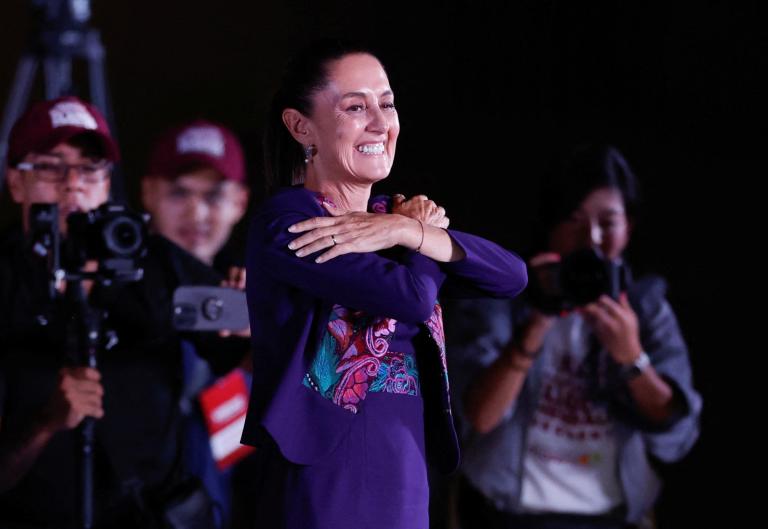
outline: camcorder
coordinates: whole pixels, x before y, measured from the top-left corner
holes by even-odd
[[[33,204],[30,209],[29,224],[33,252],[48,260],[48,268],[51,275],[51,295],[55,296],[57,282],[64,279],[95,279],[103,283],[140,281],[143,277],[143,271],[138,262],[146,253],[146,245],[148,216],[133,211],[123,205],[115,203],[107,203],[91,211],[70,213],[67,218],[67,237],[62,240],[59,228],[58,204]],[[180,286],[174,291],[173,310],[173,324],[176,329],[186,331],[242,330],[248,328],[249,323],[245,293],[232,288],[209,286]],[[86,261],[98,261],[97,272],[82,272]]]
[[[598,249],[586,248],[572,253],[564,257],[560,262],[550,263],[533,268],[530,275],[528,293],[532,306],[546,314],[556,315],[590,303],[596,300],[602,295],[607,295],[616,300],[627,285],[627,271],[625,266],[619,262],[605,258]]]
[[[147,217],[120,204],[108,202],[91,211],[70,213],[67,218],[67,236],[62,240],[58,224],[58,204],[32,204],[29,215],[29,225],[33,251],[42,257],[47,257],[49,271],[56,280],[72,278],[78,279],[91,278],[106,283],[114,281],[139,281],[143,276],[143,271],[138,265],[138,260],[146,254]],[[82,269],[87,261],[98,261],[98,270],[94,273],[83,273]]]

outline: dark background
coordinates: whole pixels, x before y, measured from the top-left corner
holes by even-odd
[[[588,140],[610,141],[623,151],[642,181],[645,201],[629,254],[637,270],[662,274],[671,282],[669,295],[690,346],[696,382],[705,399],[701,440],[686,460],[664,470],[668,486],[658,510],[660,527],[693,527],[740,515],[746,507],[747,480],[759,460],[746,426],[758,422],[761,344],[757,349],[745,336],[747,307],[732,292],[748,292],[761,282],[761,209],[746,205],[759,196],[764,175],[765,89],[760,78],[766,67],[766,18],[755,4],[703,3],[692,8],[666,3],[520,1],[516,2],[390,2],[314,1],[309,2],[164,0],[94,1],[92,26],[101,29],[128,194],[133,200],[152,138],[169,124],[196,116],[219,120],[238,131],[246,148],[254,184],[259,186],[260,136],[267,106],[288,55],[316,37],[329,36],[364,39],[379,51],[395,89],[402,128],[394,171],[380,191],[427,194],[446,207],[454,227],[483,234],[525,254],[530,249],[540,178],[553,153],[565,145]],[[5,0],[0,8],[0,97],[5,98],[29,30],[24,0]],[[0,221],[12,215],[5,200]]]

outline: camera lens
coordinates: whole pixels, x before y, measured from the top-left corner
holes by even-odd
[[[202,312],[205,318],[212,321],[216,321],[222,316],[223,312],[223,308],[224,302],[220,298],[210,297],[205,300],[202,305]]]
[[[134,218],[124,216],[115,218],[106,224],[103,232],[105,245],[115,256],[128,257],[133,255],[140,249],[142,242],[142,231],[141,226]]]

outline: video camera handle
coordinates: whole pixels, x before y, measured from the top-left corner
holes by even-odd
[[[70,354],[78,365],[98,369],[98,355],[101,350],[110,349],[117,343],[116,333],[104,328],[107,312],[90,304],[82,281],[89,278],[96,277],[96,273],[84,273],[79,276],[75,274],[68,274],[64,295],[75,316],[70,321],[70,326],[67,330],[68,346]],[[91,529],[93,525],[94,501],[94,455],[96,418],[86,416],[79,426],[80,448],[80,486],[81,494],[79,500],[80,528]]]
[[[82,279],[67,279],[64,295],[65,299],[74,316],[70,320],[67,330],[67,347],[76,364],[98,369],[97,354],[102,342],[102,326],[106,315],[104,311],[93,307],[89,304]],[[80,528],[91,529],[93,525],[94,472],[95,418],[85,417],[78,429],[80,438],[80,486],[81,494],[79,500]]]

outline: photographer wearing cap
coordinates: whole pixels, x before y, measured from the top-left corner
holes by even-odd
[[[205,120],[194,120],[169,129],[158,138],[153,147],[146,173],[142,179],[142,200],[144,207],[151,215],[151,229],[169,239],[203,263],[214,268],[226,278],[222,285],[243,290],[245,286],[245,270],[242,265],[242,257],[228,244],[233,230],[246,211],[249,196],[243,150],[234,132],[220,124]],[[216,434],[207,430],[204,415],[212,413],[200,405],[200,397],[216,381],[204,361],[189,351],[184,357],[186,377],[185,394],[188,399],[186,429],[187,450],[185,456],[187,470],[201,479],[208,493],[221,508],[218,519],[220,524],[227,525],[232,516],[232,496],[240,497],[240,491],[247,488],[248,473],[224,469],[216,464],[227,450],[219,449],[218,458],[212,453],[210,441]],[[250,385],[250,375],[242,370],[237,370],[227,378],[244,380],[243,389]],[[248,506],[240,501],[234,508],[235,514]],[[242,451],[242,458],[247,454],[239,447],[230,446],[231,451]],[[226,395],[230,401],[237,398],[235,393]],[[251,336],[246,330],[239,336]],[[250,370],[250,361],[244,364]]]
[[[543,252],[531,259],[529,302],[515,304],[503,301],[465,301],[446,311],[446,320],[455,319],[446,340],[457,373],[453,388],[467,436],[457,502],[462,528],[634,528],[646,518],[659,493],[660,481],[650,461],[674,462],[686,455],[698,437],[701,397],[693,387],[687,348],[665,294],[666,286],[661,277],[631,279],[623,254],[632,233],[637,197],[635,177],[621,154],[612,147],[590,146],[574,150],[545,189],[542,199]]]
[[[182,429],[178,402],[182,388],[180,339],[171,324],[173,291],[179,284],[217,284],[219,279],[209,268],[160,236],[146,239],[146,255],[139,261],[144,277],[138,282],[82,281],[88,303],[105,311],[104,328],[113,332],[98,359],[98,368],[84,367],[69,329],[75,313],[66,299],[49,291],[50,275],[46,261],[34,252],[29,237],[29,212],[35,203],[56,203],[59,208],[59,227],[66,238],[68,213],[93,210],[108,201],[111,163],[118,160],[118,149],[102,115],[92,106],[72,96],[34,104],[16,123],[9,139],[8,188],[13,200],[21,206],[20,226],[9,231],[0,242],[0,419],[0,525],[15,527],[62,527],[76,523],[80,489],[77,456],[80,439],[76,429],[86,416],[95,418],[94,467],[94,503],[95,527],[148,527],[167,517],[171,504],[184,504],[194,491],[181,469]],[[195,338],[197,352],[209,354],[221,370],[231,367],[244,352],[243,344],[208,336]],[[210,506],[199,502],[199,524],[210,518]],[[97,271],[103,263],[88,260],[81,270]]]
[[[208,265],[221,266],[223,259],[215,259],[230,238],[233,229],[245,213],[249,195],[246,185],[245,165],[242,148],[234,133],[222,125],[208,121],[196,120],[167,131],[155,143],[147,172],[142,181],[142,203],[152,217],[152,228]],[[237,264],[229,261],[226,265]]]

